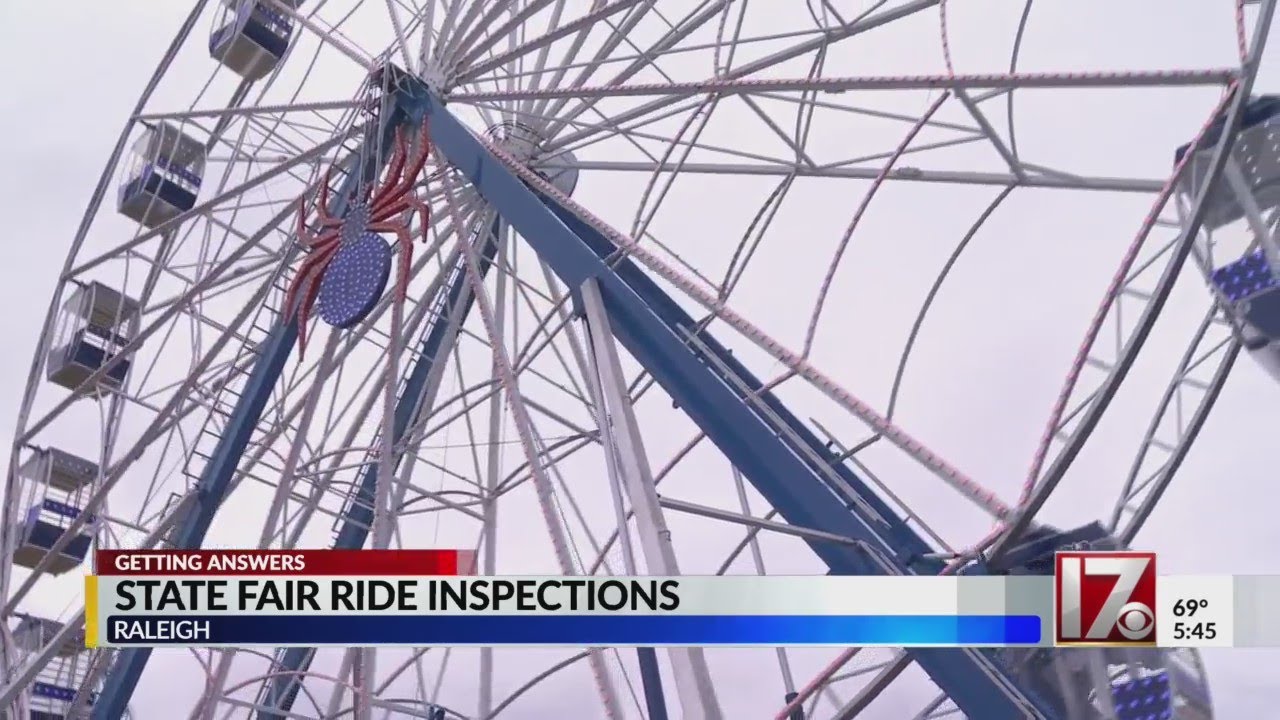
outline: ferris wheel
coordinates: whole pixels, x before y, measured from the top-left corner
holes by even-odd
[[[4,495],[2,704],[15,718],[138,717],[703,718],[1075,718],[1214,717],[1205,672],[1196,653],[1176,651],[698,649],[85,651],[80,582],[92,547],[453,547],[478,550],[481,574],[855,574],[1046,573],[1056,549],[1130,547],[1175,479],[1241,351],[1280,381],[1280,250],[1273,235],[1280,198],[1280,101],[1254,85],[1275,3],[1224,5],[1197,16],[1022,2],[1002,10],[941,0],[501,0],[198,0],[159,62],[105,167],[59,277],[22,401]],[[1224,33],[1215,49],[1199,42],[1205,17]]]

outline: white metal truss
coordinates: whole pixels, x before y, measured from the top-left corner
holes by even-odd
[[[1241,57],[1191,52],[1186,19],[1161,18],[1181,67],[1128,66],[1064,51],[1062,64],[1034,56],[1036,9],[989,20],[963,4],[938,0],[811,1],[784,13],[748,0],[501,0],[358,0],[349,3],[262,1],[293,24],[285,54],[267,75],[250,82],[209,56],[207,41],[222,4],[197,1],[138,99],[69,246],[19,409],[5,497],[0,621],[39,612],[66,623],[39,651],[19,652],[4,628],[0,708],[25,710],[31,684],[83,622],[76,573],[54,575],[52,555],[31,568],[10,564],[24,496],[14,472],[34,447],[60,447],[97,462],[102,473],[78,502],[102,519],[94,531],[97,547],[164,547],[191,504],[200,476],[274,324],[301,254],[293,240],[298,214],[310,218],[325,171],[355,151],[368,117],[362,89],[369,70],[390,61],[423,78],[514,172],[591,224],[713,333],[825,442],[826,449],[941,557],[958,562],[1032,524],[1104,521],[1123,544],[1132,542],[1177,476],[1241,350],[1236,320],[1204,286],[1205,273],[1251,246],[1274,252],[1274,219],[1249,196],[1232,161],[1208,179],[1232,184],[1246,214],[1232,231],[1202,231],[1195,198],[1178,196],[1173,165],[1155,168],[1141,158],[1172,156],[1153,123],[1185,141],[1247,96],[1271,89],[1256,74],[1274,3],[1240,3],[1234,10]],[[339,333],[317,323],[314,348],[289,362],[241,458],[209,543],[281,548],[328,547],[364,464],[379,465],[370,546],[477,548],[482,573],[820,573],[803,540],[857,541],[782,522],[635,361],[617,348],[595,284],[565,288],[517,233],[502,226],[492,267],[483,278],[477,251],[496,218],[434,155],[414,190],[432,207],[402,308],[385,297],[358,327]],[[315,653],[288,717],[430,717],[432,707],[472,719],[579,713],[645,717],[634,656],[608,647],[581,652],[420,649]],[[660,652],[670,710],[701,718],[805,712],[805,718],[960,717],[960,711],[897,649],[721,651]],[[128,362],[127,381],[95,397],[46,382],[47,355],[60,331],[59,309],[77,285],[97,281],[137,299],[140,311],[118,356],[89,375],[86,387]],[[197,203],[162,225],[147,229],[115,212],[114,192],[130,168],[129,144],[156,123],[171,123],[203,145],[207,161]],[[275,663],[270,652],[164,653],[164,670],[149,669],[134,701],[142,718],[168,676],[191,683],[190,718],[248,717],[264,709]],[[1070,458],[1100,444],[1085,419],[1108,408],[1113,394],[1143,407],[1136,450],[1110,462],[1119,481],[1105,506],[1071,518],[1040,507],[1074,482]],[[1026,452],[1009,397],[1070,363],[1052,339],[1090,328],[1026,484],[1012,483],[985,456]],[[448,327],[404,442],[387,443],[394,402],[431,326]],[[983,291],[1013,276],[1036,243],[1078,278],[1044,278],[1062,298],[1016,294],[992,305]],[[1170,355],[1154,392],[1127,367],[1157,316],[1169,337],[1142,358]],[[1022,308],[1059,305],[1074,312],[1033,348],[1009,343],[1042,331]],[[82,711],[109,666],[110,652],[87,653],[74,707]],[[875,514],[833,468],[825,479],[880,532]],[[1111,41],[1148,28],[1116,12],[1115,27],[1089,25]],[[796,433],[756,394],[751,407],[793,445]],[[991,379],[971,364],[977,355],[1004,374],[979,396],[956,387]],[[1196,285],[1198,303],[1165,303],[1177,282]],[[461,309],[446,316],[444,297],[459,276]],[[1056,124],[1047,109],[1071,106],[1077,117]],[[1079,241],[1079,263],[1050,246]],[[87,524],[82,517],[53,548],[57,553]]]

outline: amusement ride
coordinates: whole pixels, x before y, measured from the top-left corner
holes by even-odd
[[[55,290],[22,397],[4,492],[2,706],[10,718],[152,718],[732,718],[1212,719],[1214,706],[1199,655],[1174,650],[808,649],[85,649],[82,582],[95,548],[460,548],[477,550],[480,574],[1049,574],[1055,550],[1143,548],[1139,534],[1173,483],[1232,370],[1253,362],[1280,382],[1280,98],[1255,85],[1274,2],[1218,3],[1233,53],[1183,67],[1161,67],[1160,38],[1106,35],[1111,9],[1027,1],[996,10],[954,0],[196,0],[146,85],[113,150],[73,238]],[[1025,401],[1035,418],[995,427]],[[983,331],[1015,328],[987,345]]]

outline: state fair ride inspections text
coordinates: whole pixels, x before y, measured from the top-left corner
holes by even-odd
[[[237,610],[242,612],[347,611],[526,611],[672,611],[679,607],[679,580],[520,579],[440,579],[358,580],[332,579],[323,581],[329,592],[323,594],[321,581],[306,579],[285,578],[237,579],[129,579],[116,582],[114,610],[121,612],[192,612]],[[234,605],[230,604],[228,594],[234,598]]]

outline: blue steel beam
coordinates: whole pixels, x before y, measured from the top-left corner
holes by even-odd
[[[469,288],[465,265],[459,262],[442,292],[446,293],[445,303],[439,314],[429,320],[431,324],[421,344],[420,354],[415,358],[394,411],[392,442],[399,443],[422,410],[420,401],[436,360],[448,360],[440,356],[451,329],[450,319],[458,309],[459,324],[469,313],[475,297]],[[278,652],[276,671],[281,674],[272,679],[262,708],[257,715],[261,720],[284,720],[291,709],[301,688],[303,677],[314,657],[315,648],[288,648]],[[356,492],[341,518],[341,524],[333,545],[336,549],[359,549],[366,543],[372,525],[378,463],[372,461],[361,468]],[[480,272],[483,278],[492,266],[501,235],[500,221],[495,220],[481,250]],[[397,468],[403,457],[397,457],[395,461]]]
[[[298,337],[297,324],[282,316],[282,322],[273,329],[264,343],[240,397],[200,478],[195,503],[176,527],[175,548],[199,549],[227,492],[229,485]],[[424,108],[421,95],[400,91],[395,93],[372,143],[365,143],[356,153],[358,168],[348,174],[329,207],[335,216],[344,213],[350,197],[365,183],[373,181],[389,157],[396,128],[403,124],[421,122]],[[120,720],[150,658],[152,648],[130,648],[120,651],[106,676],[102,690],[93,706],[91,716],[93,720]]]
[[[464,265],[459,265],[447,284],[445,305],[439,314],[430,320],[432,324],[424,340],[395,408],[394,425],[395,442],[400,442],[408,428],[424,409],[419,402],[436,360],[447,361],[440,353],[450,330],[450,322],[459,304],[463,305],[458,313],[459,324],[467,317],[473,305],[474,293],[464,291],[469,287]],[[279,651],[275,672],[280,673],[271,680],[267,695],[258,714],[259,720],[285,720],[299,694],[304,676],[315,656],[315,648],[287,648]],[[373,519],[374,494],[376,490],[377,463],[370,463],[363,467],[354,500],[343,514],[342,524],[334,543],[337,549],[358,549],[365,545]],[[650,720],[664,720],[668,717],[656,653],[652,648],[636,648]],[[481,248],[480,272],[483,279],[492,266],[501,233],[501,222],[495,219],[491,235]],[[396,457],[397,468],[402,458]]]
[[[612,243],[584,223],[571,221],[562,207],[558,213],[504,166],[433,96],[428,109],[435,145],[474,187],[516,229],[568,287],[577,289],[588,277],[597,279],[618,339],[789,523],[862,540],[898,573],[912,572],[904,557],[917,551],[893,544],[893,515],[873,519],[859,508],[847,508],[819,473],[779,436],[778,431],[688,344],[662,310],[674,302],[644,285],[631,286],[592,247],[612,247]],[[990,720],[1056,717],[1057,713],[1041,699],[1017,686],[993,660],[980,650],[909,649],[910,655],[968,716]],[[862,548],[809,540],[812,550],[837,574],[883,574],[874,556]],[[875,498],[869,491],[863,497],[869,503]]]
[[[622,261],[608,260],[617,253],[617,248],[574,214],[548,198],[542,197],[543,201],[563,224],[602,260],[610,262],[621,280],[635,291],[667,325],[677,330],[677,336],[692,335],[704,344],[719,364],[738,378],[742,386],[728,384],[741,401],[751,404],[755,398],[769,409],[797,438],[799,446],[786,437],[778,439],[790,446],[800,460],[810,466],[830,488],[825,472],[834,472],[872,511],[869,521],[890,540],[896,551],[896,556],[914,570],[926,574],[935,574],[943,568],[943,562],[926,557],[935,550],[896,514],[893,509],[844,463],[811,429],[789,410],[771,390],[698,322],[667,294],[638,266],[628,259]],[[832,487],[847,509],[853,511],[856,504]]]

